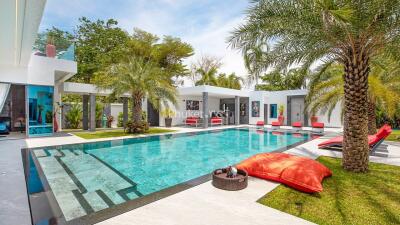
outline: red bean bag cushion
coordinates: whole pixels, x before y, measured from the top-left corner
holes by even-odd
[[[261,153],[253,156],[243,161],[237,165],[238,169],[246,170],[250,176],[254,176],[260,178],[279,182],[298,190],[308,193],[321,192],[323,188],[321,183],[324,178],[332,175],[332,172],[326,167],[317,161],[304,157],[296,156],[284,153]]]

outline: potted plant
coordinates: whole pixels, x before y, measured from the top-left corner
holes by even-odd
[[[284,115],[283,117],[284,111],[284,105],[279,105],[278,111],[279,111],[278,121],[279,121],[282,125],[284,121]]]
[[[55,58],[56,54],[56,46],[54,44],[54,37],[52,36],[48,36],[46,47],[46,56],[48,57]]]
[[[284,110],[284,105],[279,105],[278,112],[279,110],[279,115],[282,116],[283,116]]]
[[[171,127],[172,123],[172,117],[175,116],[175,112],[169,108],[165,108],[161,113],[161,114],[165,119],[165,126],[167,127]]]

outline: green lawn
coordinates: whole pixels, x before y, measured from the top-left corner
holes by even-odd
[[[138,134],[131,134],[123,133],[125,132],[121,129],[116,129],[118,130],[97,131],[93,132],[74,132],[73,134],[82,138],[87,139],[110,138],[111,137],[131,136],[135,136]],[[155,134],[162,133],[175,132],[175,130],[159,128],[150,128],[150,130],[146,133],[144,134]]]
[[[288,213],[312,222],[319,224],[341,225],[342,224],[400,224],[400,167],[374,163],[370,163],[370,171],[365,174],[358,174],[344,171],[341,167],[341,160],[328,157],[321,157],[317,160],[331,169],[333,173],[332,177],[325,179],[323,185],[325,190],[318,194],[310,194],[302,193],[281,185],[271,192],[259,200],[259,203]]]
[[[400,130],[393,130],[391,134],[391,135],[386,138],[387,141],[396,141],[400,142]]]

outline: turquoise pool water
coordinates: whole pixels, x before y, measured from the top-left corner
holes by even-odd
[[[247,128],[237,128],[212,131],[136,138],[113,141],[101,142],[53,147],[32,150],[41,171],[53,193],[63,215],[67,221],[93,213],[173,186],[210,173],[215,169],[228,166],[239,162],[257,153],[275,151],[297,143],[303,142],[309,139],[309,134],[299,134],[259,131]]]

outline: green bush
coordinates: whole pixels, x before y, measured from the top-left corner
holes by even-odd
[[[76,104],[74,104],[70,109],[66,115],[65,114],[67,125],[68,123],[68,128],[70,128],[74,129],[78,128],[82,119],[82,110],[80,105]]]
[[[121,112],[118,114],[117,123],[117,127],[123,127],[123,112]],[[147,113],[144,111],[142,111],[142,119],[143,121],[147,121]],[[132,119],[132,114],[130,111],[128,114],[128,119],[129,121],[131,117]]]
[[[127,126],[125,130],[126,133],[135,133],[133,134],[142,133],[146,133],[149,129],[149,125],[147,121],[141,120],[143,121],[136,122],[128,121]]]

